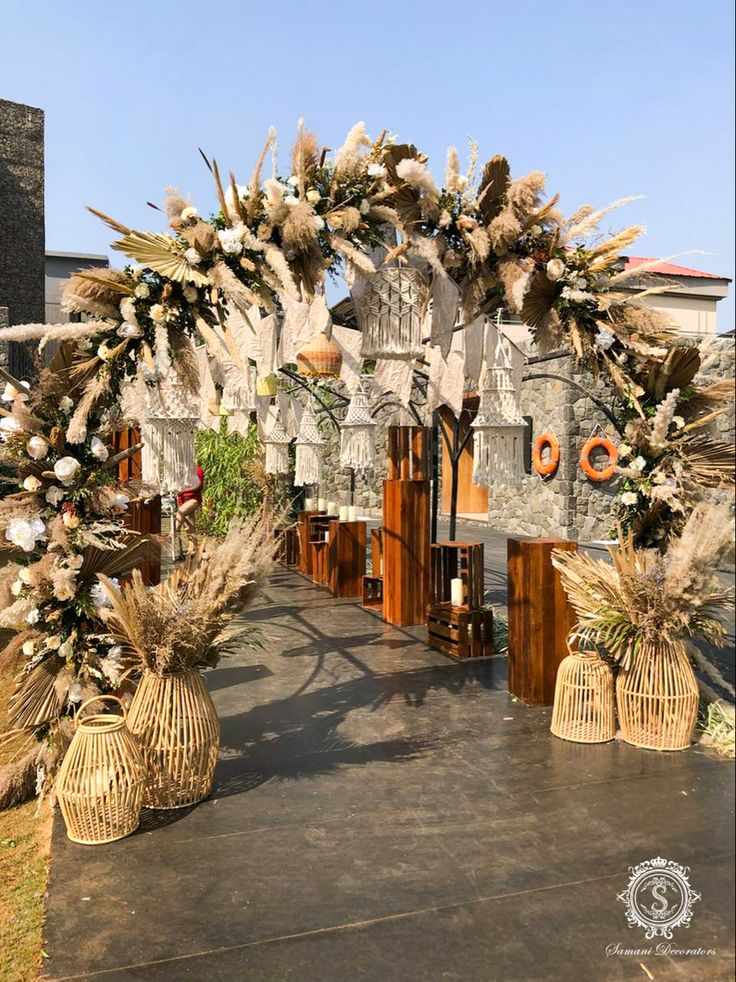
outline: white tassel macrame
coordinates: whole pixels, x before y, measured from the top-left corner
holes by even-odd
[[[322,447],[323,441],[318,429],[314,410],[310,399],[305,408],[300,423],[296,443],[296,453],[294,485],[298,487],[310,485],[320,485],[322,476]]]
[[[263,440],[265,448],[265,473],[271,475],[283,475],[288,473],[289,467],[289,449],[290,439],[279,423],[276,423],[267,438]]]
[[[342,467],[361,472],[374,467],[376,446],[376,424],[370,412],[368,394],[369,379],[361,378],[357,389],[353,395],[349,404],[346,416],[341,426],[341,439],[340,462]]]
[[[158,385],[147,389],[147,406],[142,428],[144,451],[142,464],[145,476],[162,494],[174,494],[198,484],[196,468],[195,436],[201,413],[199,404],[193,396],[185,390],[173,369]]]
[[[357,298],[356,311],[362,332],[361,357],[371,359],[379,358],[386,359],[410,360],[421,356],[423,351],[422,328],[429,297],[428,285],[422,272],[411,266],[381,268],[368,278],[368,284],[361,296]]]
[[[518,485],[524,478],[523,456],[524,436],[526,425],[520,413],[518,403],[519,394],[514,386],[512,364],[503,342],[500,338],[493,364],[488,367],[477,416],[472,423],[474,450],[473,482],[480,486],[490,487],[494,485]]]

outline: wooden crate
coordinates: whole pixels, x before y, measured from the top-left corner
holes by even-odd
[[[383,605],[383,578],[376,576],[364,575],[362,578],[362,600],[361,604],[364,608],[382,611]]]
[[[366,567],[366,524],[363,520],[350,522],[331,519],[329,526],[329,556],[328,585],[331,592],[338,597],[360,597],[362,593],[362,581]]]
[[[576,543],[554,538],[534,538],[521,537],[508,539],[508,624],[509,638],[508,679],[509,691],[528,705],[553,705],[557,668],[568,653],[567,638],[576,620],[574,612],[568,602],[558,573],[551,564],[551,552],[556,548],[572,551],[577,549]]]
[[[311,529],[310,525],[310,521],[312,517],[324,515],[324,512],[316,511],[300,511],[297,520],[297,530],[299,542],[298,571],[308,576],[312,576],[312,552],[310,548]]]
[[[467,609],[477,609],[483,606],[484,598],[484,548],[482,543],[469,543],[453,541],[435,543],[431,547],[431,556],[429,604],[434,605],[451,602],[451,579],[460,578],[463,583],[463,606]]]
[[[312,578],[314,583],[321,586],[329,587],[329,581],[330,565],[329,561],[330,553],[330,543],[323,541],[316,541],[311,543],[312,555]]]
[[[491,611],[483,609],[468,610],[446,603],[430,604],[427,614],[428,644],[458,660],[474,659],[492,656],[494,651],[493,640],[493,616]]]

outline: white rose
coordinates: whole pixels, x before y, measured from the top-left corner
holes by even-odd
[[[45,500],[53,506],[57,506],[63,499],[65,495],[64,490],[55,485],[51,485],[48,489],[45,495]]]
[[[285,204],[292,207],[298,204],[298,198],[291,194],[285,196],[283,200]]]
[[[109,456],[109,452],[104,442],[94,435],[90,442],[90,451],[95,458],[103,462],[107,460]]]
[[[6,383],[2,396],[3,401],[10,402],[18,398],[23,402],[28,400],[27,390],[30,388],[30,383],[23,381],[20,383],[23,388],[19,389],[15,387],[12,383]]]
[[[202,258],[196,248],[190,247],[185,251],[184,256],[189,265],[192,266],[198,265],[201,261],[201,257]]]
[[[28,475],[23,482],[23,490],[34,493],[38,491],[42,486],[42,482],[38,478],[33,475]]]
[[[33,640],[28,640],[23,644],[22,649],[23,654],[27,657],[32,657],[35,652],[35,646]]]
[[[134,339],[142,337],[144,333],[142,329],[136,324],[125,322],[118,329],[116,333],[120,337],[124,339]]]
[[[31,580],[31,575],[27,567],[20,568],[20,570],[18,575],[23,584],[29,585]]]
[[[367,199],[363,199],[360,204],[359,208],[360,214],[364,216],[368,214],[371,207],[370,203]]]
[[[46,533],[45,526],[42,520],[36,518],[31,522],[21,519],[14,519],[8,525],[5,535],[5,539],[27,552],[31,552],[35,547],[36,540],[45,538]]]
[[[317,230],[322,230],[325,226],[325,222],[323,218],[318,215],[314,215],[313,219],[312,219],[314,226]]]
[[[3,417],[0,421],[0,439],[4,442],[14,433],[19,432],[23,429],[15,418],[11,417]]]
[[[68,396],[64,396],[60,402],[60,407],[64,413],[69,414],[74,407],[74,401]]]
[[[36,460],[40,460],[45,458],[48,452],[49,446],[45,439],[39,436],[32,436],[28,441],[26,447],[29,456]]]
[[[243,252],[243,247],[241,239],[242,229],[236,226],[235,228],[221,230],[217,233],[219,242],[222,250],[226,255],[238,255]]]
[[[50,650],[56,650],[60,647],[61,641],[60,637],[57,635],[51,635],[46,638],[46,647]]]
[[[192,206],[188,206],[182,210],[180,217],[182,221],[186,221],[197,216],[198,212],[197,208]]]
[[[39,621],[40,615],[38,608],[33,607],[26,616],[26,620],[29,625],[35,624]]]
[[[68,639],[61,643],[58,649],[59,655],[65,658],[67,658],[73,654],[74,647],[71,639]]]
[[[658,471],[653,474],[652,479],[653,483],[657,485],[662,485],[667,483],[667,478],[666,474],[660,471]]]
[[[385,176],[386,172],[384,166],[380,164],[376,163],[370,163],[367,168],[367,174],[372,177],[381,177]]]
[[[682,429],[685,425],[685,419],[680,416],[673,417],[673,422],[677,429]]]
[[[67,456],[59,459],[54,465],[54,474],[64,487],[71,485],[75,480],[81,468],[80,463],[73,457]]]
[[[65,511],[62,518],[63,523],[66,528],[73,530],[79,527],[80,523],[79,517],[75,512]]]
[[[641,456],[639,456],[629,465],[631,469],[639,473],[643,472],[646,468],[647,464],[646,460]]]
[[[638,495],[634,492],[628,491],[621,494],[621,501],[626,507],[636,505],[638,500]]]
[[[621,443],[618,448],[619,457],[624,458],[631,454],[632,448],[627,444]]]
[[[558,258],[553,258],[547,263],[546,270],[548,278],[553,281],[559,280],[564,274],[566,268],[564,262]]]
[[[311,204],[315,204],[322,198],[318,190],[314,188],[310,188],[306,193],[306,197],[307,201]]]
[[[135,296],[144,299],[149,297],[150,293],[149,287],[145,282],[141,282],[135,289]]]
[[[166,310],[164,306],[160,304],[155,304],[150,309],[150,316],[153,321],[160,324],[164,322],[166,318]]]
[[[112,495],[111,504],[112,508],[120,510],[124,510],[128,508],[130,497],[126,494],[121,492],[117,492]]]
[[[21,593],[25,584],[19,579],[14,581],[11,585],[10,589],[12,596],[18,597]]]
[[[196,288],[192,286],[187,286],[183,288],[183,293],[185,300],[189,303],[193,303],[197,301],[198,297],[198,292]]]
[[[138,264],[134,264],[129,267],[129,271],[131,275],[134,279],[138,279],[142,276],[143,272],[143,268]]]
[[[102,361],[107,362],[110,357],[110,350],[104,343],[97,347],[97,355]]]

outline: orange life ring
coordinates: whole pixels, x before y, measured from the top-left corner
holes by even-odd
[[[551,433],[543,433],[536,440],[532,452],[532,461],[534,469],[539,475],[544,477],[549,476],[555,473],[558,467],[560,458],[560,447],[557,438]],[[542,459],[542,454],[546,446],[549,447],[550,453],[548,461],[545,463]]]
[[[596,436],[589,439],[582,448],[579,460],[581,468],[588,479],[595,482],[604,482],[611,479],[616,471],[618,452],[616,446],[609,438],[602,436]],[[609,457],[609,464],[601,470],[596,469],[591,463],[589,458],[591,451],[600,448],[605,449]]]

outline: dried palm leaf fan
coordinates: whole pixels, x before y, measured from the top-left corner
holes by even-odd
[[[297,369],[300,374],[306,377],[325,378],[334,378],[339,377],[342,364],[342,355],[340,347],[332,338],[328,338],[324,333],[317,333],[297,354]]]
[[[370,412],[368,395],[370,378],[365,376],[359,380],[359,384],[350,401],[345,419],[341,425],[341,440],[340,463],[342,467],[362,471],[372,468],[375,463],[376,439],[376,424]]]
[[[518,406],[518,394],[514,385],[510,354],[503,339],[499,338],[493,362],[487,369],[477,417],[472,424],[474,431],[474,458],[473,481],[479,485],[489,487],[493,485],[515,485],[521,483],[524,474],[523,461],[523,442],[526,425],[520,414]]]
[[[100,713],[82,718],[82,713],[88,705],[105,700],[120,703],[116,696],[96,696],[81,705],[75,719],[76,731],[59,770],[55,788],[69,838],[80,844],[100,844],[117,840],[133,832],[139,824],[146,773],[145,765],[138,744],[127,727],[125,714]]]
[[[614,683],[612,670],[595,651],[572,651],[562,660],[557,673],[553,710],[550,730],[557,737],[574,742],[589,743],[607,742],[615,737]]]
[[[369,359],[381,358],[386,359],[410,360],[421,356],[423,351],[422,338],[422,326],[429,298],[429,288],[425,277],[418,269],[409,265],[386,267],[378,270],[368,278],[367,287],[356,303],[356,312],[362,333],[361,357]]]
[[[320,485],[322,476],[322,447],[323,441],[318,429],[316,417],[311,399],[306,406],[302,415],[296,440],[296,456],[294,485],[298,487],[310,485]]]
[[[195,448],[195,435],[201,414],[198,402],[182,385],[173,367],[167,376],[156,385],[147,388],[147,406],[142,428],[144,451],[142,455],[143,480],[154,485],[164,494],[172,494],[197,484]]]
[[[265,473],[271,475],[280,475],[287,474],[289,469],[289,455],[288,450],[291,440],[278,421],[272,429],[268,436],[264,438],[263,443],[265,447]]]

